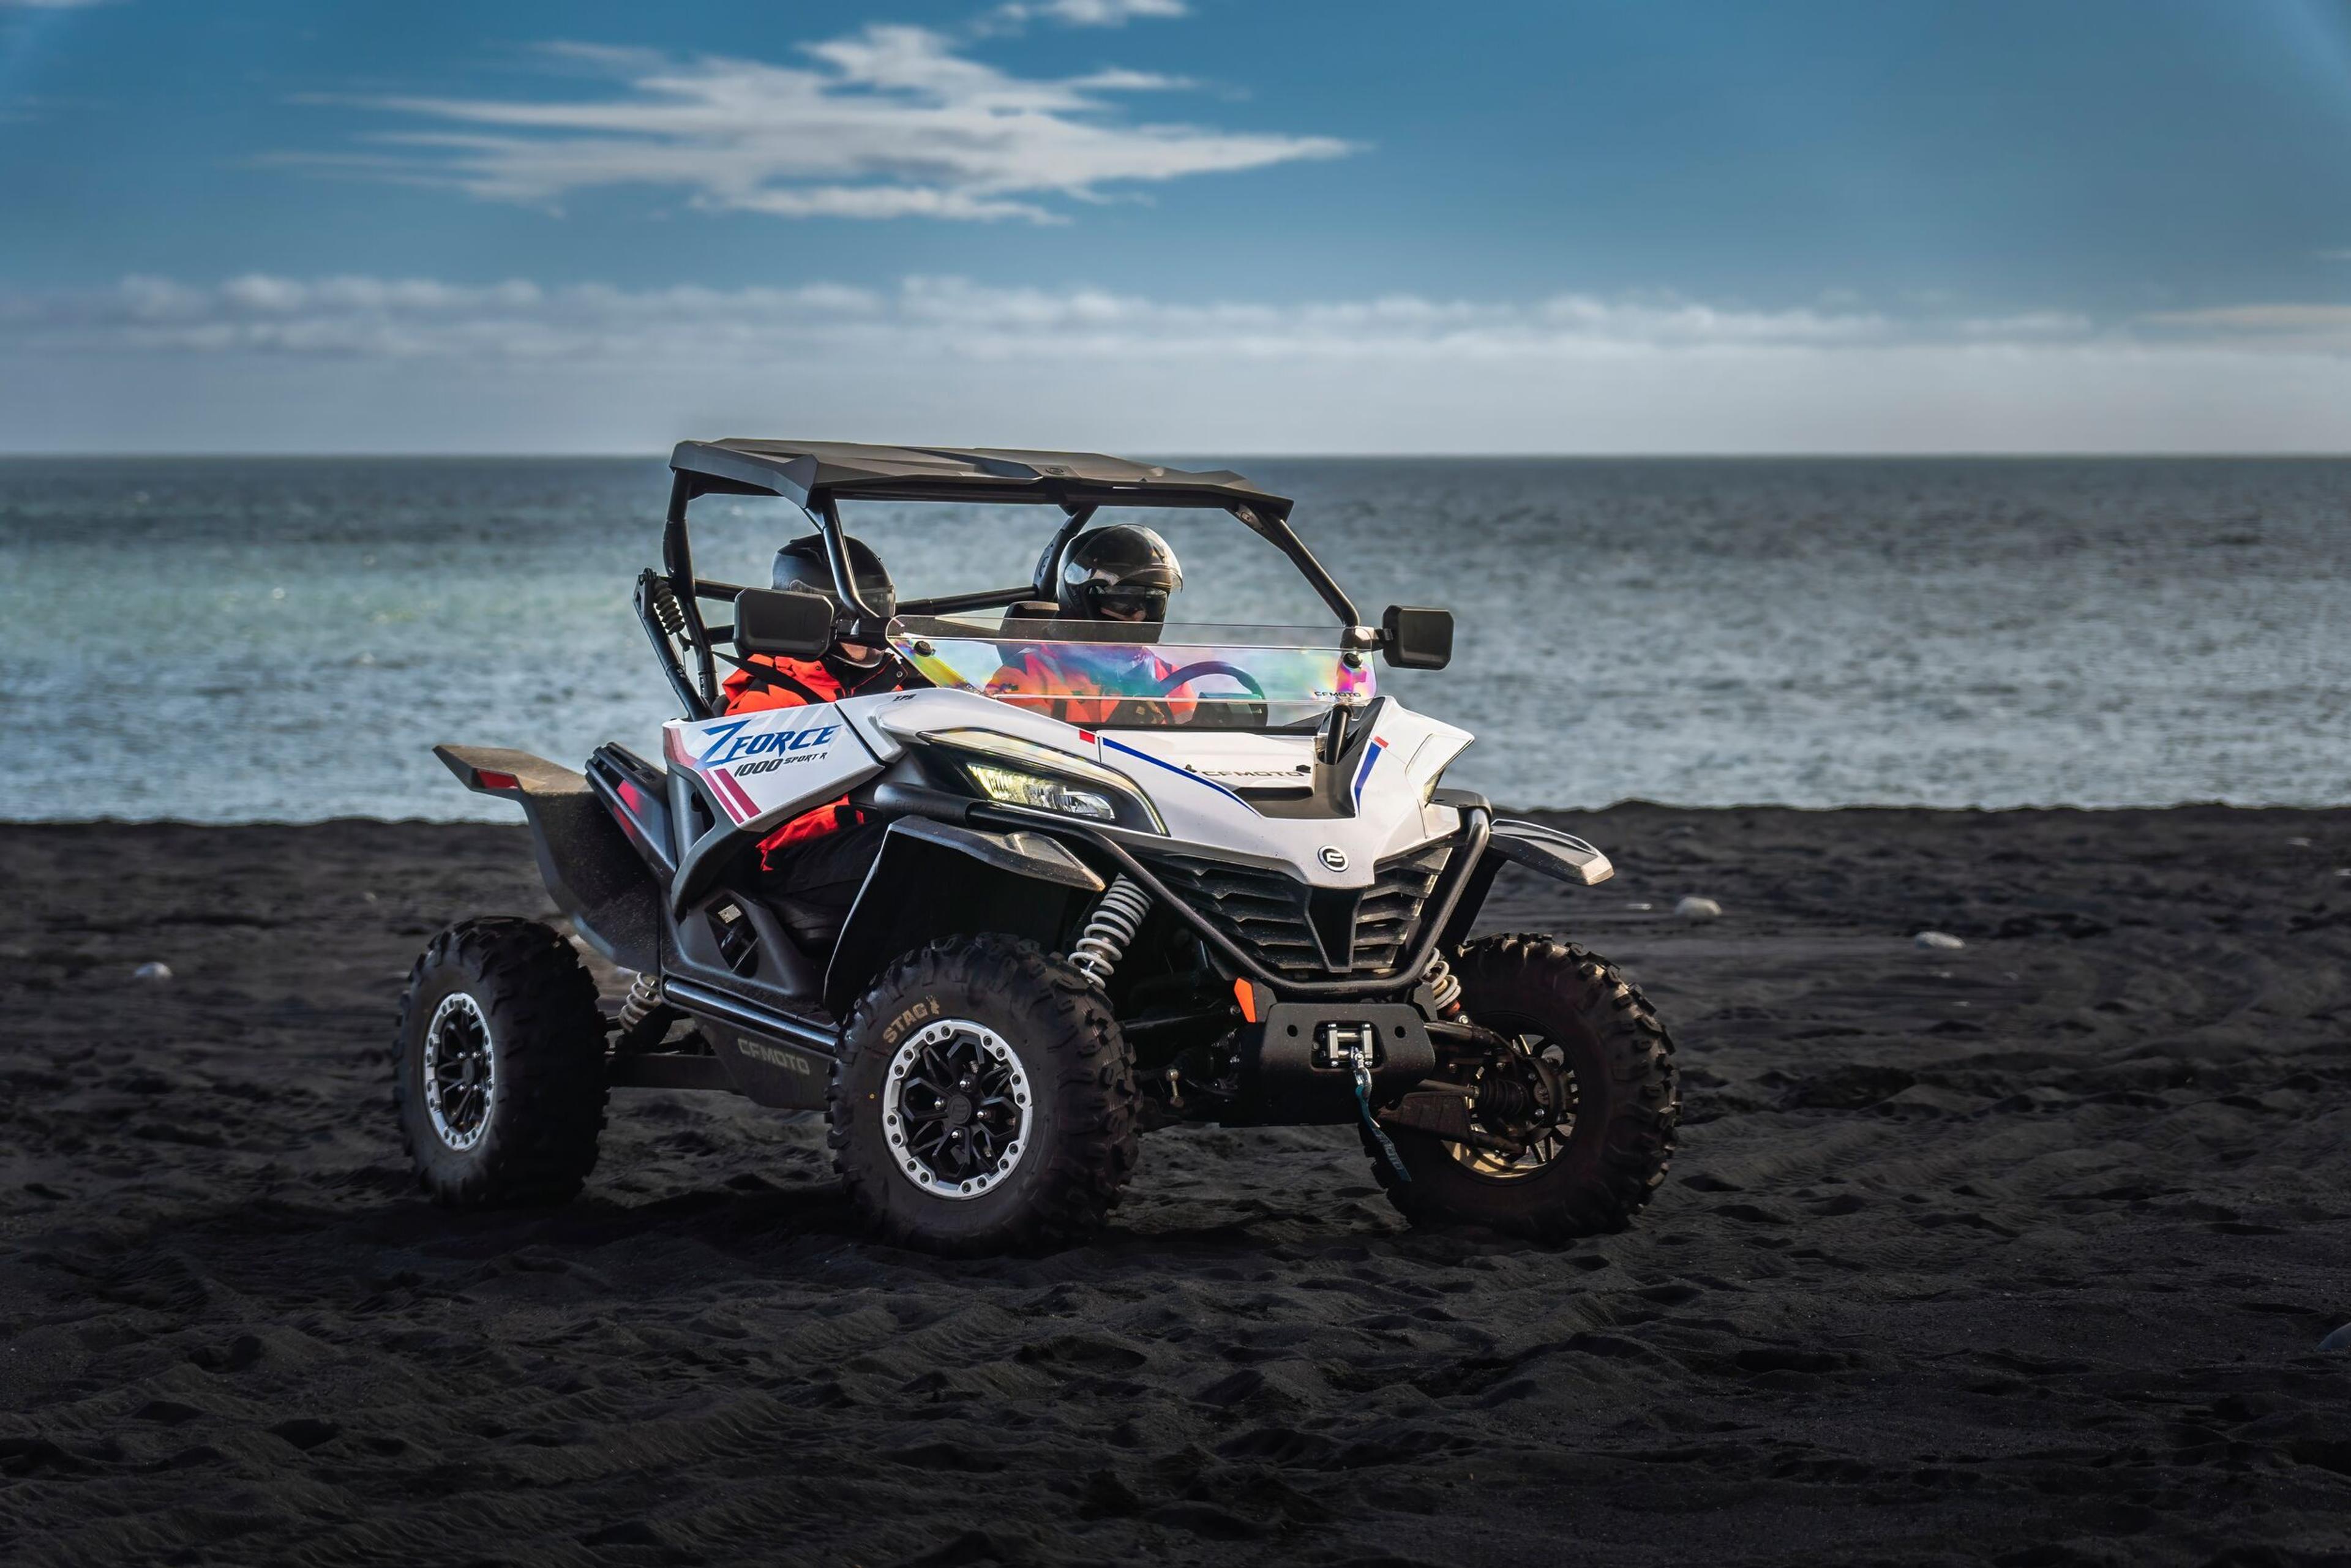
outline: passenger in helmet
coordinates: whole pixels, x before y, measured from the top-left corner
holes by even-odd
[[[1165,679],[1176,670],[1148,647],[1133,646],[1107,634],[1100,639],[1042,642],[1021,649],[989,680],[987,694],[1078,725],[1179,724],[1191,720],[1198,699],[1187,685],[1168,685]],[[1165,622],[1171,598],[1183,585],[1182,568],[1174,551],[1154,528],[1133,525],[1113,525],[1081,535],[1067,548],[1056,586],[1056,605],[1061,620],[1155,625]]]
[[[803,661],[756,653],[725,681],[726,714],[821,703],[925,684],[888,648],[837,640],[819,659]],[[816,592],[841,606],[820,537],[810,534],[779,549],[771,570],[775,589]],[[868,608],[885,620],[894,614],[896,595],[893,582],[876,553],[861,540],[847,538],[842,542],[858,593]]]
[[[1068,548],[1057,587],[1057,602],[1064,618],[1164,623],[1171,598],[1183,585],[1182,567],[1174,551],[1154,528],[1132,525],[1114,525],[1082,535]]]
[[[883,825],[868,823],[845,796],[795,817],[760,842],[761,865],[789,895],[781,913],[799,935],[818,937],[851,904],[879,849]],[[753,653],[724,684],[724,713],[730,715],[776,708],[834,703],[848,698],[929,685],[888,647],[838,641],[816,660],[800,660]],[[819,592],[841,605],[820,537],[813,535],[793,540],[778,551],[771,572],[774,588]],[[896,594],[891,577],[876,554],[861,540],[846,538],[843,544],[860,599],[884,620],[894,613]]]

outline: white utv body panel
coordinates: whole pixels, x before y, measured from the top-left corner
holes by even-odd
[[[1280,866],[1312,886],[1343,888],[1369,886],[1380,862],[1458,831],[1458,812],[1426,800],[1440,775],[1473,737],[1464,730],[1405,709],[1392,699],[1378,706],[1375,727],[1347,784],[1355,815],[1304,819],[1264,816],[1235,789],[1272,788],[1301,796],[1311,784],[1313,737],[1176,727],[1092,730],[972,692],[929,688],[700,721],[671,720],[664,728],[669,761],[700,778],[739,831],[763,832],[858,787],[904,754],[909,741],[954,730],[978,730],[1029,742],[1119,773],[1151,804],[1168,831],[1165,837],[1123,829],[1102,829],[1131,845]]]
[[[1120,773],[1152,805],[1167,830],[1165,838],[1123,829],[1102,829],[1130,845],[1278,865],[1312,885],[1337,888],[1369,886],[1380,861],[1455,832],[1459,813],[1426,802],[1437,777],[1472,738],[1467,732],[1385,702],[1349,785],[1355,816],[1302,819],[1263,816],[1221,779],[1243,770],[1311,768],[1312,738],[1176,727],[1093,730],[972,692],[932,689],[852,699],[839,707],[880,760],[894,760],[910,740],[954,730],[980,730],[1029,741]],[[832,797],[812,792],[803,798],[811,805]]]
[[[768,709],[702,721],[671,720],[664,726],[664,749],[670,765],[697,776],[738,830],[762,831],[839,796],[879,772],[884,764],[865,743],[843,709],[888,699],[867,697],[842,704]]]

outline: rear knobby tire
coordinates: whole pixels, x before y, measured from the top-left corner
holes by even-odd
[[[594,984],[568,942],[544,924],[512,918],[485,918],[455,925],[435,936],[411,972],[396,1033],[394,1100],[403,1144],[423,1190],[442,1204],[457,1207],[559,1203],[577,1193],[595,1164],[607,1093],[603,1064],[605,1028]],[[428,1092],[428,1061],[434,1067],[441,1092]],[[470,1073],[453,1067],[469,1057],[475,1067]]]
[[[987,934],[943,938],[895,962],[875,980],[852,1011],[829,1095],[830,1138],[837,1170],[854,1205],[881,1237],[898,1244],[951,1256],[1050,1250],[1080,1243],[1100,1228],[1137,1165],[1137,1100],[1131,1055],[1105,999],[1080,971],[1030,942]]]
[[[1375,1176],[1395,1207],[1417,1224],[1466,1223],[1549,1241],[1623,1230],[1665,1179],[1674,1145],[1679,1107],[1671,1040],[1640,992],[1610,964],[1575,945],[1539,934],[1486,936],[1466,946],[1453,967],[1463,986],[1463,1004],[1469,1019],[1508,1036],[1539,1036],[1556,1047],[1575,1078],[1577,1111],[1564,1146],[1538,1169],[1506,1176],[1480,1172],[1434,1134],[1400,1129],[1392,1134],[1411,1180],[1401,1180],[1366,1134]]]

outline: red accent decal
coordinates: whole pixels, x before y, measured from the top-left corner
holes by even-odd
[[[1097,737],[1092,732],[1081,728],[1079,732],[1081,739],[1084,742],[1090,744],[1095,744]]]
[[[481,789],[504,792],[519,792],[521,788],[518,779],[512,774],[496,770],[476,769],[475,774],[476,786]]]
[[[642,791],[632,782],[624,779],[618,784],[618,792],[623,803],[633,812],[642,811],[644,806],[644,798]]]
[[[737,822],[747,821],[758,814],[758,808],[731,774],[722,769],[715,769],[705,775],[720,786],[720,793],[726,800],[730,812],[736,814]]]

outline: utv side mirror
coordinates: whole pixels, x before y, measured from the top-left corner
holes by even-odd
[[[1446,668],[1451,657],[1455,628],[1451,613],[1447,610],[1391,605],[1384,612],[1382,624],[1382,653],[1385,662],[1395,668],[1434,670]]]
[[[736,646],[742,654],[758,653],[810,660],[822,654],[833,642],[836,610],[830,598],[810,592],[745,588],[736,601]]]

